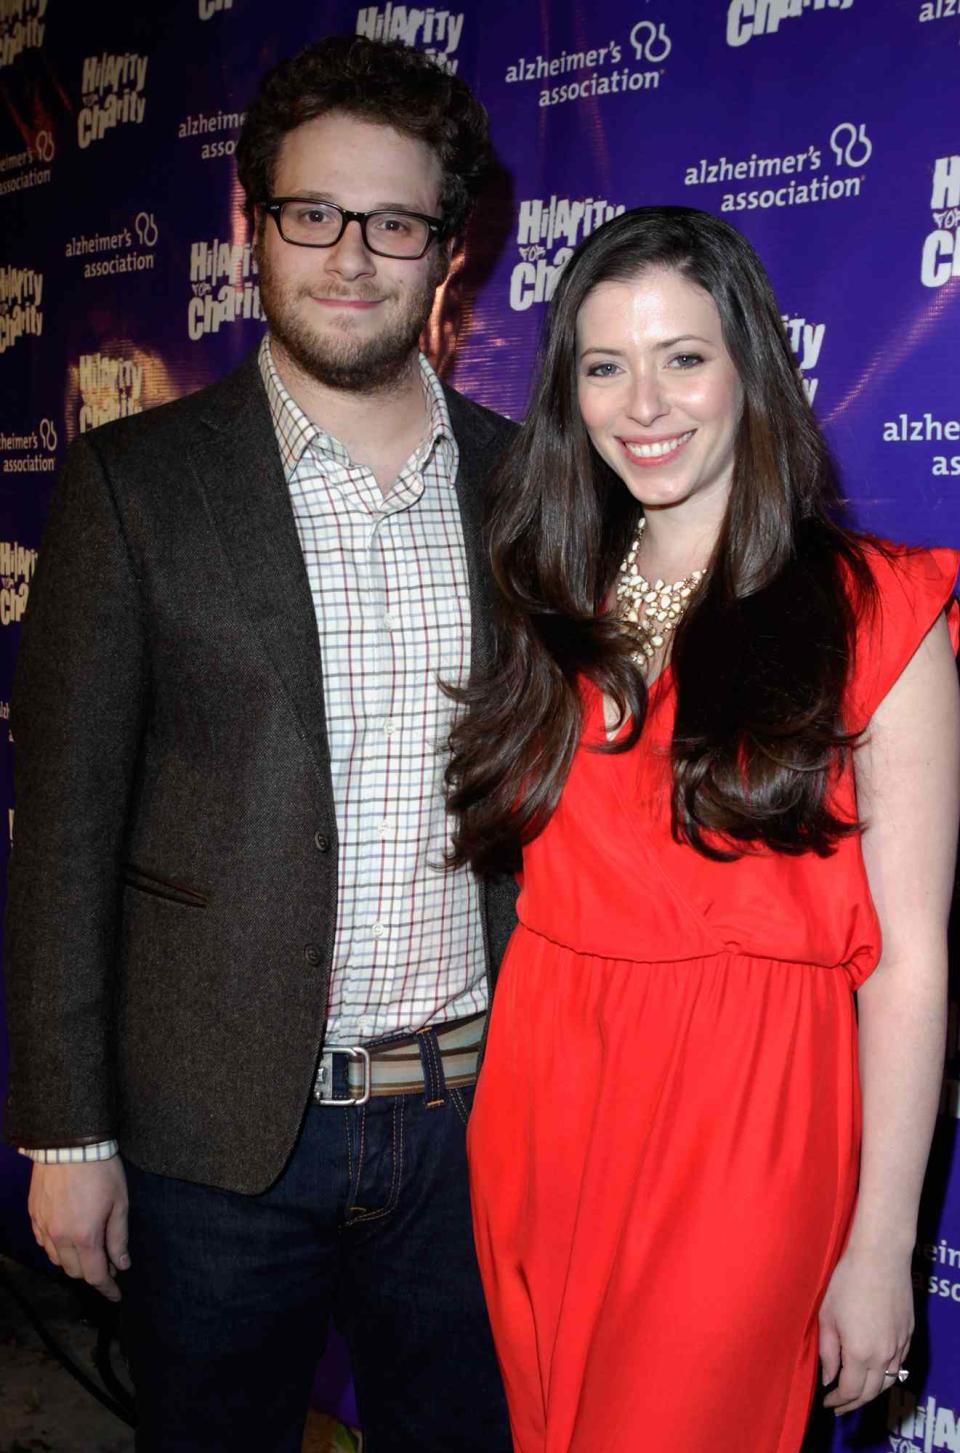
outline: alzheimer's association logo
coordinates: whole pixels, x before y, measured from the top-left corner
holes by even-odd
[[[55,157],[56,145],[53,132],[47,128],[37,131],[29,148],[21,151],[0,155],[0,197],[48,183],[52,176],[51,163]]]
[[[825,144],[812,143],[775,155],[750,154],[731,157],[702,158],[684,168],[684,186],[751,183],[723,193],[719,205],[720,212],[792,207],[861,197],[874,147],[864,122],[843,121],[834,125]],[[830,155],[833,159],[831,171],[821,172],[825,162],[830,166]],[[833,170],[847,171],[847,175],[835,176]]]
[[[606,37],[604,43],[556,52],[520,56],[508,64],[504,78],[508,84],[538,83],[538,107],[547,107],[614,96],[658,90],[666,75],[663,64],[673,52],[673,40],[664,21],[643,17],[634,22],[623,42],[611,36]]]
[[[960,18],[960,0],[924,0],[920,7],[918,19],[921,23],[943,19]]]
[[[51,473],[56,467],[56,452],[59,440],[56,425],[50,417],[43,417],[35,428],[21,433],[0,431],[0,465],[4,474]]]
[[[220,111],[192,113],[184,117],[178,127],[177,135],[180,140],[196,137],[202,138],[199,149],[202,160],[230,157],[235,153],[238,135],[244,120],[244,112],[225,112]],[[214,135],[230,131],[230,135]]]
[[[109,233],[74,236],[67,241],[64,254],[67,259],[82,259],[82,275],[84,279],[102,278],[118,274],[150,270],[154,269],[156,257],[154,249],[159,237],[159,229],[153,212],[140,211],[131,219],[131,224]]]

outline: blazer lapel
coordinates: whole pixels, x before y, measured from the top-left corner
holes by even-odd
[[[492,616],[493,600],[484,534],[484,483],[491,466],[490,439],[481,436],[460,396],[450,389],[445,389],[452,427],[458,444],[459,464],[456,486],[466,551],[471,619],[471,675],[489,666],[493,645]]]
[[[233,575],[242,607],[273,664],[298,715],[322,777],[329,784],[329,760],[323,696],[321,656],[314,605],[269,410],[255,354],[207,398],[192,462]]]

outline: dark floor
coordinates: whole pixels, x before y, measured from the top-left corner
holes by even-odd
[[[73,1284],[29,1269],[0,1256],[0,1453],[134,1453],[133,1431],[91,1395],[51,1356],[13,1291],[26,1301],[64,1352],[96,1383],[102,1387],[93,1358],[98,1334],[93,1322],[101,1309]],[[357,1443],[344,1427],[319,1414],[311,1414],[303,1446],[304,1453],[354,1453]],[[124,1382],[120,1359],[115,1354],[111,1362],[119,1379]]]
[[[10,1290],[16,1290],[29,1304],[64,1351],[95,1382],[100,1383],[92,1358],[97,1336],[73,1285],[28,1269],[15,1262],[0,1257],[0,1453],[129,1453],[134,1449],[133,1431],[85,1390],[45,1348],[40,1337]]]
[[[31,1321],[11,1294],[11,1287],[30,1305],[63,1350],[93,1381],[99,1381],[93,1358],[97,1335],[94,1323],[101,1310],[97,1296],[65,1280],[38,1273],[0,1255],[0,1453],[134,1453],[133,1431],[86,1392],[46,1349]],[[359,1437],[332,1419],[315,1412],[309,1416],[302,1453],[360,1453]],[[822,1409],[818,1395],[802,1453],[827,1453],[833,1442],[834,1418]],[[883,1408],[878,1401],[867,1413],[862,1426],[869,1424],[875,1436],[865,1438],[865,1447],[883,1445]],[[123,1383],[119,1356],[113,1355],[112,1367]]]

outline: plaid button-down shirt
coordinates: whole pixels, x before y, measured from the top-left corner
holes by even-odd
[[[485,964],[479,886],[469,870],[445,871],[442,865],[451,837],[443,796],[443,744],[450,728],[452,707],[439,682],[463,683],[469,670],[470,628],[467,566],[455,483],[459,458],[441,384],[424,358],[420,366],[429,422],[426,434],[385,499],[370,468],[356,464],[338,441],[308,419],[283,387],[265,337],[259,358],[316,611],[322,657],[325,712],[340,843],[338,905],[327,1031],[327,1044],[344,1046],[474,1013],[486,1006]]]
[[[349,1045],[475,1013],[487,1005],[479,884],[467,870],[443,871],[450,830],[443,797],[443,745],[453,709],[438,682],[463,683],[469,667],[470,627],[467,566],[455,483],[459,456],[440,382],[424,358],[420,363],[429,421],[426,437],[405,465],[385,500],[370,469],[356,464],[339,442],[307,418],[280,381],[265,337],[259,360],[315,606],[323,666],[323,688],[340,847],[337,916],[327,1031],[328,1046]],[[104,1159],[117,1152],[115,1141],[27,1152],[34,1160],[65,1163]]]

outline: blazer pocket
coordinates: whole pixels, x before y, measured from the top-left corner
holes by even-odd
[[[189,887],[148,872],[131,863],[126,863],[123,867],[122,874],[124,883],[129,887],[183,906],[194,908],[206,908],[208,901],[206,896]]]

